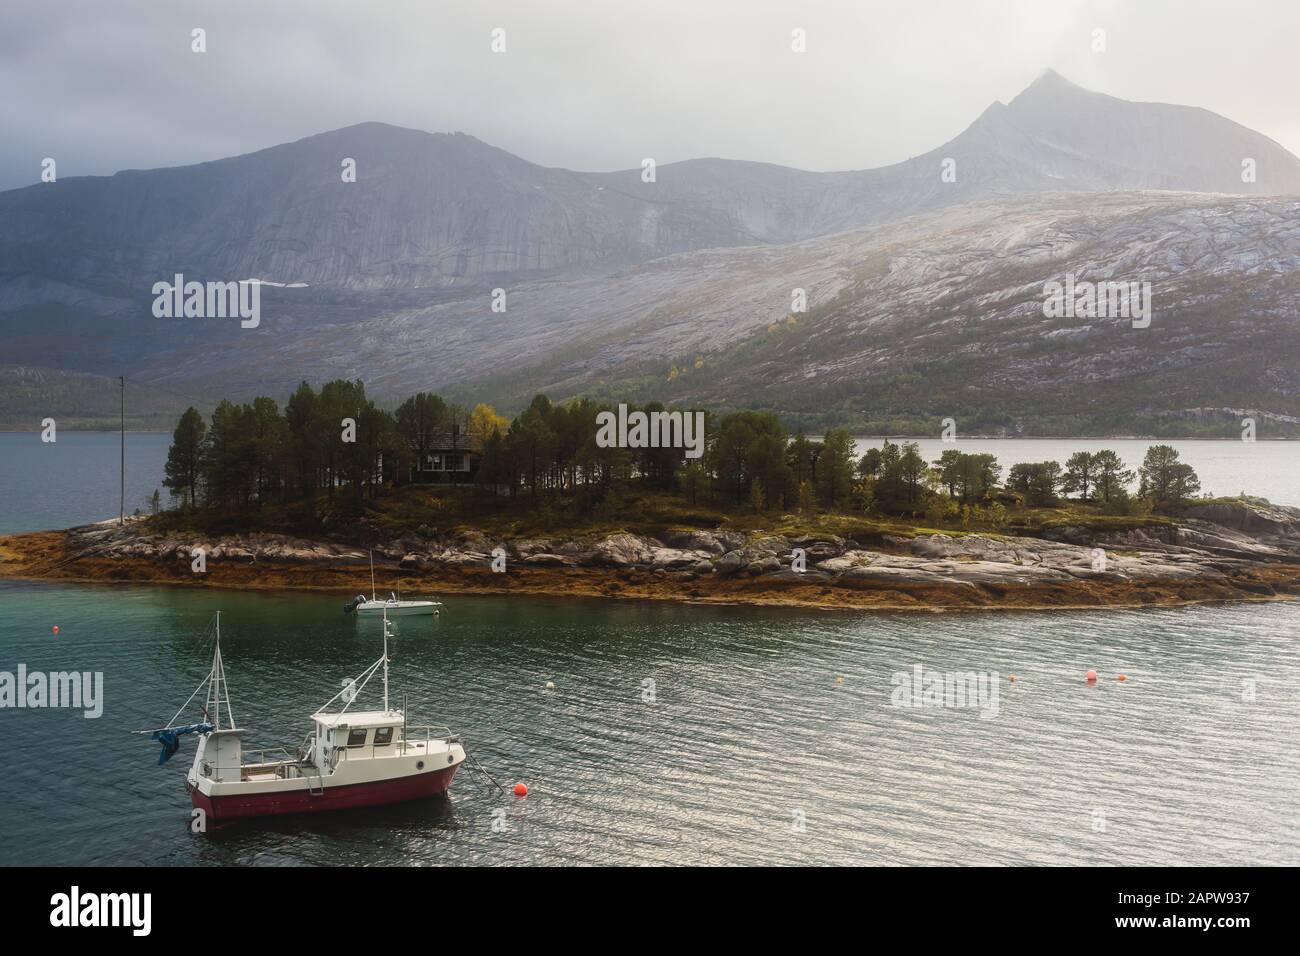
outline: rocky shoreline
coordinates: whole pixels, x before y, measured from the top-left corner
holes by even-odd
[[[415,593],[520,593],[847,608],[1032,608],[1173,605],[1208,601],[1278,599],[1300,596],[1300,510],[1252,502],[1194,504],[1176,523],[1105,534],[1068,526],[1037,537],[978,534],[879,535],[862,542],[830,534],[793,536],[720,529],[678,529],[653,536],[621,532],[560,538],[494,539],[477,530],[444,536],[423,528],[417,535],[373,543],[380,589]],[[369,590],[369,548],[272,534],[231,535],[212,538],[159,534],[136,520],[122,527],[113,522],[0,538],[0,577],[45,580],[158,583],[172,585],[355,592]],[[192,571],[194,549],[203,550],[206,571]]]

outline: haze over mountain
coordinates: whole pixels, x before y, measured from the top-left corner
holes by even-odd
[[[370,122],[242,156],[185,167],[76,178],[0,193],[0,364],[118,374],[190,395],[282,394],[302,377],[360,376],[384,393],[438,386],[515,403],[536,387],[557,396],[622,386],[631,399],[704,400],[723,406],[758,402],[798,417],[860,408],[865,422],[932,413],[923,394],[878,387],[900,374],[973,375],[992,418],[1012,415],[1018,378],[1000,334],[983,341],[987,360],[960,370],[945,364],[941,339],[991,327],[1014,298],[1027,321],[1044,282],[1064,272],[1156,282],[1159,313],[1167,323],[1193,307],[1208,318],[1195,326],[1213,340],[1215,310],[1231,304],[1234,355],[1295,356],[1296,200],[1300,193],[1300,160],[1266,137],[1203,109],[1122,100],[1082,89],[1049,71],[1007,104],[995,103],[953,140],[922,156],[876,170],[818,173],[734,160],[706,159],[662,165],[648,184],[640,168],[600,174],[541,167],[463,134],[433,134]],[[1034,359],[1046,382],[1127,380],[1126,407],[1136,415],[1168,410],[1132,374],[1167,361],[1203,383],[1170,349],[1220,355],[1210,342],[1153,334],[1125,361],[1108,335],[1030,326],[1015,335],[1053,343]],[[151,287],[177,273],[196,281],[258,278],[308,287],[263,290],[262,325],[251,332],[226,319],[153,319]],[[1298,414],[1294,374],[1252,381],[1243,372],[1213,390],[1217,400]],[[767,326],[786,320],[793,287],[808,289],[812,313],[790,325],[809,337],[799,348],[774,350]],[[761,389],[736,366],[737,348],[770,364]],[[1194,389],[1165,389],[1171,409],[1199,404]],[[887,325],[889,345],[864,359],[862,336],[879,336]],[[507,290],[508,312],[492,313],[489,294],[495,286]],[[680,371],[685,361],[711,371],[709,387]],[[356,159],[357,182],[341,181],[343,159]],[[1062,417],[1045,392],[1037,416]],[[1254,163],[1255,181],[1242,181],[1244,160]],[[1080,194],[1126,193],[1101,203]],[[773,392],[776,381],[806,385]],[[951,159],[955,182],[940,175]]]

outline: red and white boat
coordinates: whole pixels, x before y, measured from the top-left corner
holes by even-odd
[[[170,726],[153,734],[164,743],[163,761],[175,751],[177,733],[199,733],[197,752],[185,783],[194,805],[213,821],[277,814],[314,812],[391,804],[444,794],[466,756],[462,743],[449,729],[408,725],[403,711],[389,707],[388,668],[389,622],[384,618],[384,655],[354,680],[344,681],[344,689],[310,717],[314,727],[293,755],[282,749],[247,751],[231,711],[221,652],[218,615],[216,643],[211,670],[190,700],[206,687],[205,723],[184,727]],[[382,670],[383,710],[350,710],[371,678]]]

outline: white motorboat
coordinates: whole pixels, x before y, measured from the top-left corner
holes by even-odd
[[[383,599],[377,598],[375,588],[373,551],[370,556],[372,587],[372,594],[368,600],[364,594],[358,594],[355,599],[344,606],[345,613],[354,612],[360,614],[374,615],[385,614],[389,616],[438,615],[442,606],[440,602],[429,600],[401,600],[395,592],[390,592],[390,597]]]
[[[401,600],[394,593],[385,599],[378,599],[373,596],[367,600],[364,595],[359,595],[349,604],[345,606],[345,610],[363,614],[385,614],[390,617],[414,615],[435,615],[440,614],[441,602],[427,600]]]

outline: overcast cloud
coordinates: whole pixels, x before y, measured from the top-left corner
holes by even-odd
[[[1049,66],[1083,86],[1122,97],[1203,106],[1266,134],[1299,155],[1300,4],[1283,0],[1091,2],[941,0],[909,2],[732,0],[371,0],[364,2],[278,0],[4,0],[0,28],[0,189],[36,183],[43,157],[55,157],[60,177],[196,162],[250,151],[372,119],[432,131],[461,130],[540,164],[601,171],[709,155],[821,170],[876,167],[927,151],[957,134],[994,100],[1008,100]],[[190,52],[190,30],[206,28],[208,52]],[[490,30],[506,29],[507,53],[490,52]],[[791,52],[791,30],[807,30],[807,53]],[[1106,29],[1107,52],[1091,52],[1093,29]]]

